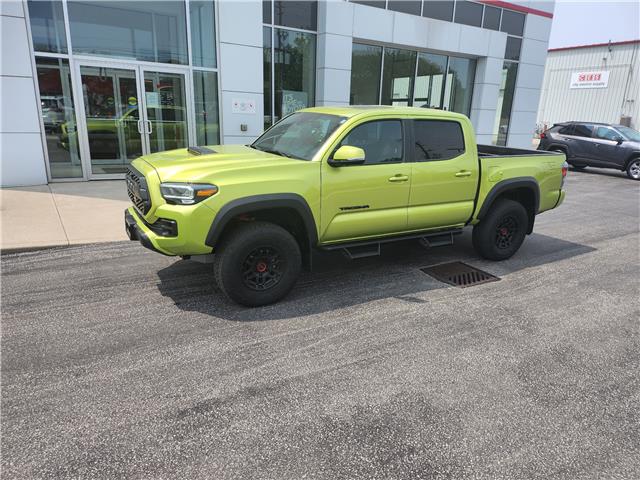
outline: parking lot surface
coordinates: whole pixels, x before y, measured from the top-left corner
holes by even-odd
[[[245,309],[229,303],[215,290],[210,266],[159,256],[130,241],[10,255],[2,257],[2,478],[330,478],[640,479],[640,266],[639,251],[640,185],[615,172],[569,172],[566,204],[537,218],[535,230],[514,258],[500,263],[483,262],[472,251],[469,232],[457,239],[455,246],[425,250],[415,242],[384,246],[382,256],[350,262],[339,255],[323,256],[284,302],[260,309]],[[459,259],[501,277],[500,281],[463,289],[445,285],[421,272],[420,268]]]

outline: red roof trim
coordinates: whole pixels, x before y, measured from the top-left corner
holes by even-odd
[[[520,12],[527,14],[531,14],[540,16],[548,18],[554,18],[552,13],[541,10],[526,7],[508,2],[499,0],[478,0],[482,3],[489,5],[503,8]]]
[[[606,46],[611,45],[611,46],[631,44],[640,43],[640,38],[635,40],[630,40],[626,41],[598,43],[594,44],[582,45],[575,46],[561,47],[556,48],[548,49],[548,52],[560,51],[586,48]]]

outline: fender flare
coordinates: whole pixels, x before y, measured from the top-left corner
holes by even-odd
[[[569,146],[564,144],[558,143],[552,143],[545,149],[548,151],[554,148],[561,150],[565,152],[566,160],[568,160],[571,155],[571,152]]]
[[[540,191],[538,183],[534,177],[519,177],[501,181],[492,188],[486,196],[478,214],[476,219],[480,220],[486,215],[497,198],[503,193],[517,189],[525,188],[531,191],[534,196],[534,212],[530,219],[530,224],[528,230],[529,234],[532,230],[535,217],[539,213],[540,197]]]
[[[234,218],[244,213],[254,212],[262,210],[283,208],[282,209],[294,209],[300,216],[306,231],[310,246],[317,244],[318,236],[315,222],[313,214],[306,200],[300,195],[293,193],[284,193],[280,194],[268,194],[256,195],[240,198],[232,201],[224,205],[215,216],[206,238],[205,245],[214,248],[230,221]]]

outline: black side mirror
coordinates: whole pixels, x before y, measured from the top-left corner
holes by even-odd
[[[616,136],[615,138],[614,136],[614,141],[616,141],[618,146],[619,145],[622,144],[624,140],[624,138],[620,136]]]

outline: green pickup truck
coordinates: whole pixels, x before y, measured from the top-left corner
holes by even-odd
[[[212,264],[219,288],[231,299],[246,306],[260,306],[278,301],[292,289],[303,266],[310,268],[314,250],[340,250],[352,258],[380,254],[380,243],[415,238],[428,245],[450,244],[466,225],[473,225],[473,245],[480,256],[493,260],[506,260],[518,250],[527,234],[532,232],[536,214],[558,207],[565,197],[563,185],[567,170],[564,154],[476,145],[472,124],[464,115],[429,108],[365,107],[319,107],[302,110],[281,119],[252,144],[196,147],[158,153],[134,159],[127,173],[127,192],[134,205],[125,211],[125,227],[130,238],[155,251]]]

